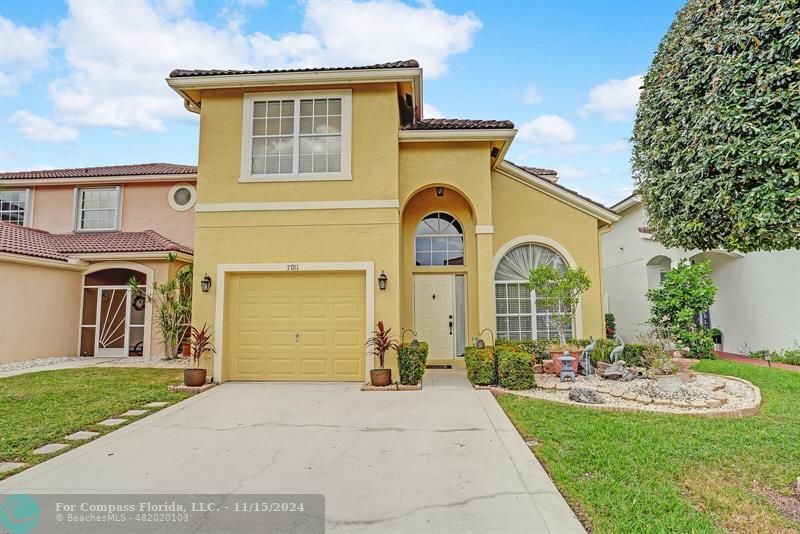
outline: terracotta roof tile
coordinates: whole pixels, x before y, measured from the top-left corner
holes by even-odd
[[[383,69],[412,68],[419,68],[419,63],[413,59],[360,66],[330,67],[302,68],[286,69],[268,69],[258,70],[236,69],[176,69],[169,73],[169,78],[206,76],[235,75],[305,72],[339,71],[352,70]]]
[[[525,166],[517,166],[530,173],[542,176],[557,176],[557,171],[549,169],[540,168]]]
[[[197,166],[166,163],[146,163],[140,164],[78,168],[11,172],[0,173],[0,180],[29,179],[64,178],[105,177],[143,175],[181,175],[197,173]]]
[[[407,130],[441,130],[464,129],[513,129],[514,125],[512,121],[506,120],[485,120],[463,119],[430,118],[420,120],[410,124],[402,125],[402,129]]]
[[[4,252],[67,261],[70,255],[98,253],[155,252],[180,252],[193,255],[193,249],[173,241],[152,230],[146,230],[138,232],[71,233],[65,234],[52,234],[48,232],[19,226],[7,223],[0,223],[0,252]]]
[[[552,184],[552,185],[572,194],[597,206],[609,212],[613,213],[610,209],[601,203],[595,200],[583,195],[572,189],[566,187],[552,180],[547,180],[548,183]],[[537,176],[537,174],[530,171],[525,167],[519,166],[510,161],[504,160],[508,163],[532,175]]]

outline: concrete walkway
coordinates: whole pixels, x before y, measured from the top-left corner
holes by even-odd
[[[488,391],[473,391],[461,370],[428,370],[423,391],[395,392],[361,392],[355,384],[227,383],[0,482],[0,492],[51,493],[320,493],[326,497],[327,532],[503,533],[584,533],[578,520]]]

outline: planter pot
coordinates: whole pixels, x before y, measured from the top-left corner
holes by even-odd
[[[565,348],[567,349],[553,350],[549,351],[552,360],[552,364],[553,374],[560,375],[561,369],[561,362],[557,359],[563,356],[565,351],[569,352],[571,356],[576,358],[572,365],[574,370],[577,375],[578,369],[578,365],[580,357],[580,352],[578,349],[570,348]]]
[[[658,388],[668,393],[673,393],[679,391],[682,383],[681,379],[679,375],[675,374],[676,375],[657,375],[654,377],[656,381]]]
[[[370,381],[373,386],[387,386],[392,383],[391,376],[391,369],[374,369],[370,371]]]
[[[184,385],[191,387],[198,387],[204,385],[206,380],[207,369],[184,369]]]

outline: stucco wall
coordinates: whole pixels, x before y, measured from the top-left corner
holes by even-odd
[[[82,276],[81,271],[5,262],[0,262],[0,364],[38,358],[75,356],[77,348]]]
[[[645,296],[646,290],[653,285],[653,280],[648,281],[648,262],[659,256],[669,258],[673,266],[682,258],[693,258],[698,261],[711,260],[714,271],[712,276],[718,288],[716,300],[711,309],[711,325],[723,331],[723,344],[726,351],[743,353],[764,348],[782,349],[800,346],[800,251],[762,252],[743,255],[718,252],[703,253],[665,247],[653,240],[641,238],[637,228],[646,225],[644,210],[640,204],[625,210],[622,217],[602,239],[605,282],[609,311],[615,314],[618,329],[625,340],[636,340],[646,329],[650,306]]]
[[[603,283],[601,273],[598,222],[596,218],[513,179],[495,172],[492,176],[493,228],[493,263],[500,258],[496,256],[508,243],[525,236],[542,236],[558,243],[571,255],[577,266],[584,268],[592,281],[592,286],[581,298],[580,323],[576,322],[576,333],[577,337],[604,336],[603,301]],[[493,307],[494,289],[492,284],[491,302]]]

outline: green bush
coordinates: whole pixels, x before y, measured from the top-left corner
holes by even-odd
[[[592,354],[592,360],[594,363],[601,362],[608,362],[611,353],[616,344],[615,342],[609,339],[598,339],[596,342],[596,347]]]
[[[800,365],[800,349],[791,349],[782,351],[780,352],[763,349],[757,351],[751,352],[748,357],[753,358],[766,360],[768,355],[770,355],[773,362],[785,363],[793,365]]]
[[[535,379],[533,367],[534,363],[534,358],[530,353],[514,350],[509,350],[509,347],[502,346],[497,348],[499,383],[501,387],[512,390],[519,390],[530,389],[535,386]]]
[[[494,383],[494,357],[492,347],[479,348],[473,347],[466,347],[465,352],[465,361],[468,378],[472,384],[479,385],[489,385]]]
[[[645,359],[645,355],[648,347],[644,344],[632,343],[630,344],[626,344],[621,356],[621,358],[628,366],[647,367],[647,363]]]
[[[571,347],[583,349],[583,348],[591,343],[590,339],[584,338],[573,338],[575,337],[567,339],[567,345]]]
[[[429,348],[427,342],[420,342],[417,348],[413,349],[410,343],[406,343],[398,349],[398,362],[400,378],[400,383],[404,385],[416,385],[420,383],[424,375]]]
[[[612,313],[605,313],[606,333],[606,337],[609,339],[614,339],[616,332],[616,324],[615,315]]]
[[[530,354],[534,357],[536,363],[541,363],[545,359],[550,359],[549,351],[552,345],[552,341],[544,339],[540,340],[526,339],[528,340],[497,340],[496,344],[497,346],[512,347],[521,350]]]
[[[800,365],[800,349],[796,349],[792,350],[785,350],[781,356],[781,361],[788,364],[795,365]]]

